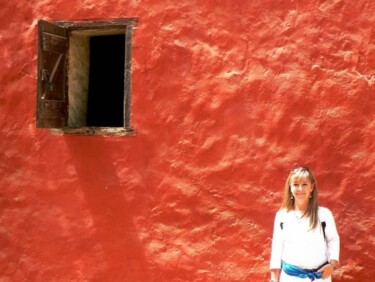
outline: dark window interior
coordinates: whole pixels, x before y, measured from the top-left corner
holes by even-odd
[[[90,56],[89,79],[88,99],[87,118],[87,126],[98,127],[124,127],[124,78],[125,34],[116,35],[94,36],[90,38]]]

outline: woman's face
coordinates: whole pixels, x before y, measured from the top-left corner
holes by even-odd
[[[307,178],[305,177],[301,177],[295,176],[291,178],[290,184],[291,192],[295,199],[295,201],[297,201],[300,203],[305,204],[303,203],[308,203],[309,199],[309,197],[314,188],[314,186],[311,181]]]

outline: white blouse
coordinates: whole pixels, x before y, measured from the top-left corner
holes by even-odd
[[[326,262],[331,260],[335,260],[339,261],[340,241],[333,216],[330,210],[323,207],[319,207],[318,212],[318,226],[314,229],[310,230],[309,223],[309,219],[304,217],[302,219],[298,219],[293,210],[287,212],[285,209],[277,212],[275,218],[270,265],[270,269],[280,269],[282,260],[290,264],[303,268],[314,269],[319,267]],[[326,242],[323,234],[321,221],[326,223],[325,232]],[[280,225],[281,221],[284,224],[282,229]]]

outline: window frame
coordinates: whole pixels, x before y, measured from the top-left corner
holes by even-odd
[[[117,19],[105,20],[65,21],[47,21],[40,19],[38,22],[38,80],[36,126],[39,128],[49,128],[52,133],[59,134],[106,135],[134,135],[135,131],[131,126],[131,87],[132,47],[133,29],[138,26],[138,18],[115,18]],[[98,30],[102,31],[108,29],[108,30],[117,29],[124,29],[125,35],[124,86],[124,96],[123,127],[90,127],[86,126],[80,127],[69,127],[67,123],[69,102],[68,76],[69,48],[69,43],[71,32],[75,31]],[[63,83],[60,81],[60,96],[51,100],[45,99],[46,85],[45,71],[43,57],[46,51],[45,33],[50,33],[44,30],[46,26],[50,29],[57,30],[56,38],[59,40],[65,36],[67,43],[56,42],[62,46],[57,46],[57,52],[62,56],[64,61],[58,66],[62,68],[59,75],[63,74]],[[50,73],[56,73],[56,65]],[[47,110],[52,109],[50,113],[46,113],[46,109],[45,105],[47,105]],[[51,39],[48,43],[54,48],[53,43]],[[50,122],[46,121],[49,117]],[[50,70],[52,65],[49,65]]]

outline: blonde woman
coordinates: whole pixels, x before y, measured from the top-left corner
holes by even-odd
[[[299,282],[303,281],[332,282],[331,277],[338,266],[339,261],[340,241],[333,216],[329,209],[318,206],[318,189],[315,177],[309,168],[305,167],[297,167],[290,172],[285,185],[284,198],[280,210],[276,213],[274,227],[270,265],[271,278],[270,282]]]

